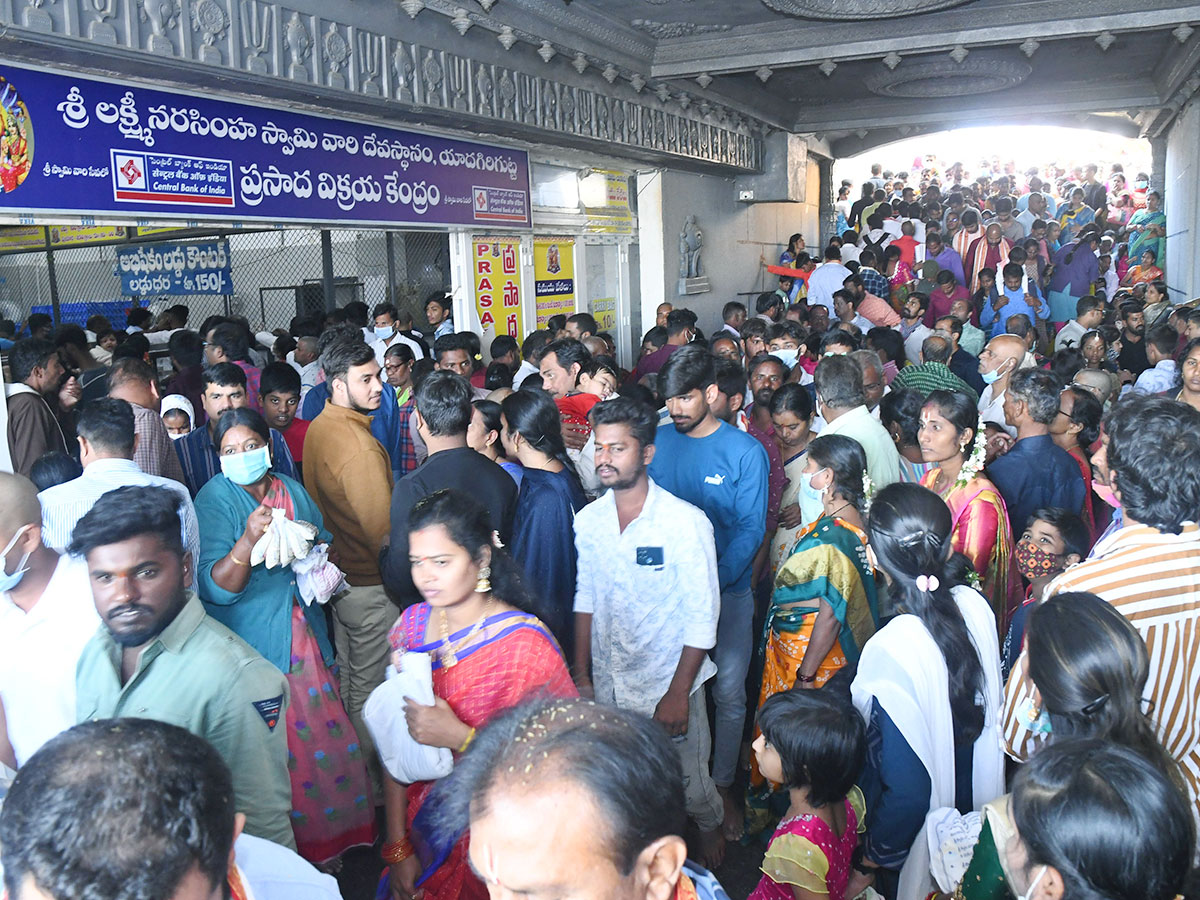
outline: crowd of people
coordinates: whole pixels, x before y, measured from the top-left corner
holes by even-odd
[[[125,330],[98,319],[58,327],[32,316],[7,352],[10,473],[0,477],[0,761],[17,772],[0,810],[0,857],[10,898],[339,897],[332,877],[352,847],[379,846],[379,898],[422,900],[508,896],[727,900],[717,877],[731,841],[762,849],[754,900],[961,897],[1172,899],[1186,891],[1200,810],[1200,311],[1172,301],[1163,279],[1161,197],[1116,171],[1101,185],[1093,165],[1077,173],[964,181],[961,167],[909,183],[876,170],[818,255],[797,234],[778,260],[779,289],[726,305],[706,335],[694,310],[663,303],[630,372],[589,313],[555,317],[523,339],[496,337],[485,365],[479,336],[455,328],[443,293],[428,298],[424,333],[395,306],[355,304],[257,335],[242,318],[213,316],[191,331],[186,307],[132,311]],[[406,694],[397,716],[414,746],[444,753],[446,769],[423,779],[396,778],[374,713],[391,677],[413,678],[430,671],[433,703]],[[165,350],[170,376],[150,363]]]

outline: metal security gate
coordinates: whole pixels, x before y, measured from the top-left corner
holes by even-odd
[[[312,228],[287,228],[261,231],[218,231],[188,230],[99,246],[65,247],[0,253],[0,316],[21,323],[34,311],[58,312],[61,321],[83,323],[91,312],[144,305],[155,311],[180,302],[191,309],[190,323],[198,323],[211,314],[244,315],[256,330],[286,328],[294,315],[314,313],[358,299],[370,306],[389,301],[412,313],[418,327],[425,325],[423,300],[431,292],[450,285],[449,235],[436,232],[392,232],[376,229],[329,229],[327,258],[322,249],[323,230]],[[224,296],[203,295],[135,298],[123,295],[116,271],[116,249],[130,243],[162,240],[174,243],[218,238],[228,242],[234,293]],[[333,286],[332,303],[326,304],[326,287]]]

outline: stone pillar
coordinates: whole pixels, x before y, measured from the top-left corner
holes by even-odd
[[[825,157],[816,157],[819,165],[819,212],[820,244],[818,248],[810,249],[810,254],[817,255],[822,253],[830,238],[836,234],[836,220],[835,197],[833,173],[833,160]]]
[[[1150,176],[1151,189],[1159,191],[1165,197],[1167,142],[1166,134],[1150,139],[1152,158]],[[1130,175],[1135,173],[1127,173],[1127,179]]]

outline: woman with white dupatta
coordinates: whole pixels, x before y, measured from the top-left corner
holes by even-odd
[[[965,815],[1004,793],[1004,766],[998,722],[1002,688],[994,613],[984,597],[963,582],[964,563],[951,552],[952,517],[945,503],[934,493],[918,485],[897,483],[880,491],[871,505],[867,529],[869,541],[899,614],[865,644],[851,689],[854,704],[868,724],[868,759],[860,780],[868,810],[862,856],[846,894],[852,898],[869,884],[889,900],[923,900],[933,888],[925,823],[929,811],[953,806]]]

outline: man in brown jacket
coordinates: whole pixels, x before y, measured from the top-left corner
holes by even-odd
[[[29,338],[14,343],[9,355],[12,383],[5,385],[8,415],[7,436],[13,471],[28,477],[33,465],[42,454],[52,451],[68,452],[67,441],[55,412],[56,399],[65,371],[54,344],[47,339]]]
[[[370,692],[382,682],[390,651],[387,635],[399,612],[383,588],[378,559],[381,547],[389,534],[389,513],[392,488],[391,464],[383,446],[371,435],[369,413],[379,407],[382,395],[381,370],[373,351],[363,340],[347,337],[333,342],[320,357],[330,389],[330,400],[310,425],[304,442],[305,484],[321,512],[325,525],[333,535],[332,548],[351,588],[333,602],[334,638],[343,702],[359,737],[374,785],[379,789],[380,770],[371,737],[362,719],[361,710]]]

